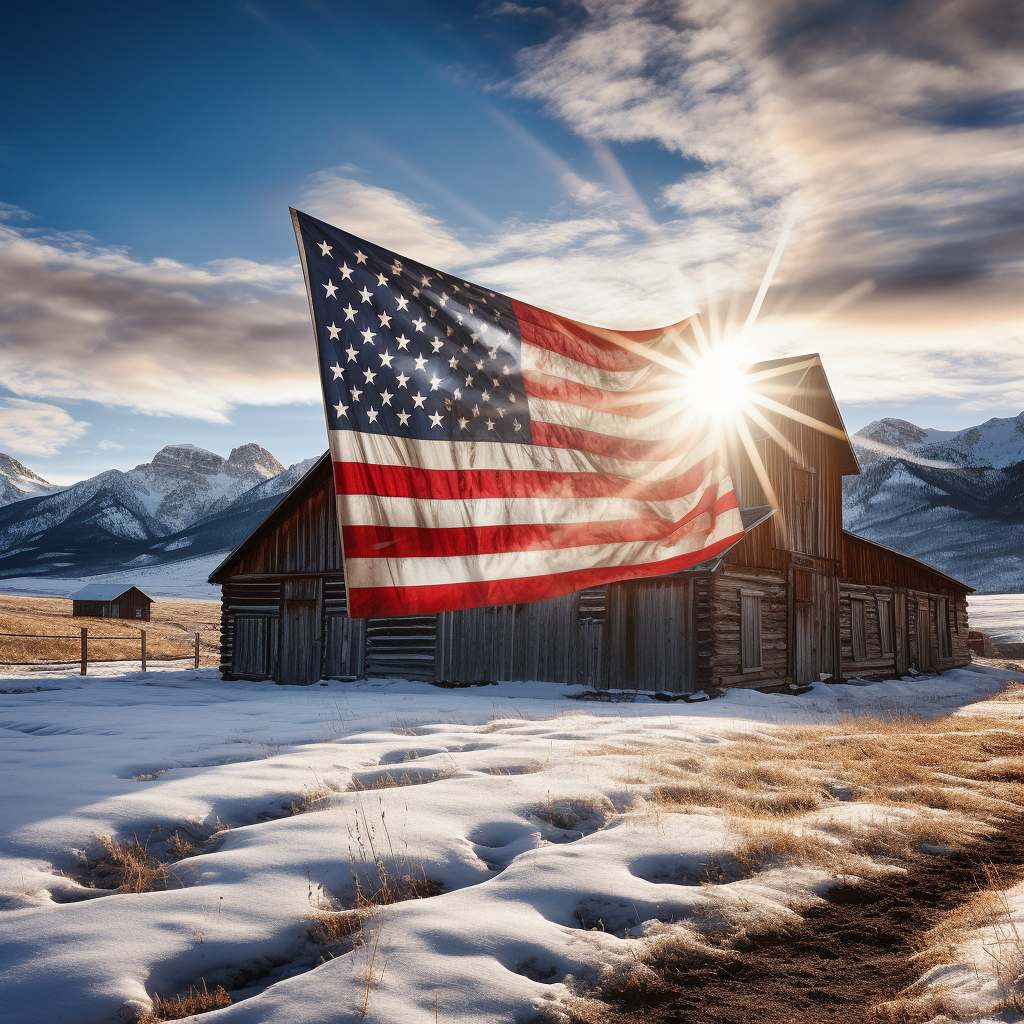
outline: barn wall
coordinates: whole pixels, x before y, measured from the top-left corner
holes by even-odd
[[[711,581],[710,604],[712,615],[713,652],[711,659],[711,680],[714,685],[763,685],[788,681],[788,592],[786,576],[780,572],[749,570],[730,566],[715,574]],[[741,602],[744,595],[761,597],[761,641],[762,667],[744,672],[741,662]]]

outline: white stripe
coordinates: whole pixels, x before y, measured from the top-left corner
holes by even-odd
[[[530,420],[590,431],[625,439],[646,442],[680,439],[679,422],[685,412],[684,393],[680,390],[680,400],[674,409],[667,401],[658,412],[641,417],[620,415],[528,395]]]
[[[743,533],[739,510],[733,509],[719,516],[714,530],[709,533],[691,533],[672,546],[650,541],[604,544],[572,548],[447,557],[373,558],[346,559],[346,573],[349,586],[358,588],[391,587],[417,587],[443,584],[532,578],[579,570],[664,562],[688,553],[697,552],[719,541]]]
[[[438,529],[465,529],[475,527],[515,525],[557,525],[626,520],[655,517],[676,523],[691,511],[710,483],[724,475],[721,471],[712,471],[692,494],[669,501],[657,502],[621,497],[594,498],[480,498],[459,500],[348,494],[338,496],[343,523],[353,526],[384,526]],[[728,482],[719,492],[723,496],[732,487]]]
[[[661,368],[656,364],[648,364],[633,370],[619,371],[599,369],[559,353],[552,352],[523,341],[521,358],[523,368],[572,381],[584,385],[617,392],[628,391],[648,384],[650,378],[657,376]]]
[[[704,435],[686,452],[675,458],[659,461],[629,461],[568,449],[500,442],[424,440],[350,431],[331,430],[328,434],[333,461],[440,470],[505,470],[515,472],[597,473],[650,482],[674,479],[715,451],[714,436]]]

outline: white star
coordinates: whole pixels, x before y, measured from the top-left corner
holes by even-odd
[[[482,372],[483,370],[483,361],[481,360],[477,361],[475,365],[476,365],[478,372]]]
[[[360,251],[358,251],[354,254],[357,260],[357,264],[362,264],[366,262],[367,257]]]
[[[391,269],[393,274],[397,275],[401,273],[402,269],[402,265],[399,260],[395,260],[393,264]]]
[[[396,298],[397,309],[400,311],[406,311],[408,307],[408,298],[404,296],[400,296]]]
[[[334,297],[337,291],[337,286],[334,286],[332,281],[329,278],[328,284],[321,286],[325,288],[326,293],[326,297]]]
[[[488,419],[485,421],[488,430],[494,430],[495,424],[492,420]]]
[[[467,429],[468,420],[464,418],[459,418],[458,423],[460,428],[464,430]]]
[[[439,300],[441,307],[445,306],[449,298],[446,293],[442,293]]]
[[[350,304],[342,310],[346,316],[346,321],[354,321],[356,311]]]
[[[444,343],[441,339],[434,339],[431,343],[432,349],[435,354],[443,347]]]
[[[442,417],[440,413],[434,413],[428,417],[431,421],[433,427],[441,428],[442,424]]]
[[[441,381],[435,374],[430,378],[429,382],[431,386],[432,391],[438,390],[441,383]]]
[[[361,301],[365,303],[371,301],[372,296],[369,290],[365,287],[357,293],[361,296]]]
[[[461,350],[464,354],[468,352],[468,346],[464,344],[461,346]]]
[[[416,370],[423,371],[426,362],[426,358],[422,356],[418,356],[415,358]]]
[[[337,268],[341,271],[343,281],[351,279],[352,274],[352,270],[347,266],[347,262]]]
[[[386,351],[380,355],[381,365],[386,366],[390,369],[391,367],[391,363],[395,357]]]
[[[366,369],[364,372],[364,378],[367,383],[373,383],[376,373],[370,369]]]
[[[514,430],[518,432],[522,429],[522,425],[518,419],[513,419]]]
[[[386,327],[390,327],[392,317],[385,312],[378,314],[381,326]]]
[[[383,405],[390,406],[392,397],[394,397],[389,391],[385,389],[381,394],[381,400]]]
[[[462,396],[461,390],[458,388],[456,388],[453,393],[454,400],[460,400]]]
[[[332,246],[328,245],[325,240],[321,243],[319,243],[321,250],[321,254],[325,256],[330,255],[332,250]]]
[[[510,393],[509,396],[509,400],[512,404],[516,402],[516,397],[514,393]]]
[[[402,334],[397,337],[396,339],[399,351],[406,350],[409,344],[410,344],[410,340]]]
[[[429,306],[429,317],[434,318],[437,311],[435,307],[431,306]]]
[[[332,324],[326,328],[330,334],[332,340],[337,340],[339,334],[341,329],[337,327],[335,323],[332,320]]]
[[[458,357],[454,356],[449,359],[448,364],[453,369],[458,367]]]
[[[479,405],[475,405],[472,410],[472,414],[474,417],[478,417],[480,413],[479,412]]]
[[[503,409],[499,408],[498,407],[497,412],[500,418],[504,419],[505,412]]]
[[[333,379],[338,379],[342,377],[344,372],[342,367],[336,363],[331,369],[333,371],[334,375]]]
[[[418,318],[412,322],[417,332],[422,332],[425,326],[425,322],[422,318]]]
[[[503,375],[507,376],[511,374],[511,369],[509,365],[505,365],[502,371]]]
[[[418,392],[416,395],[412,396],[414,403],[414,408],[422,408],[425,401],[425,396]]]
[[[364,340],[363,343],[366,344],[373,344],[373,340],[376,334],[368,329],[364,330],[366,331],[360,332]]]
[[[375,409],[371,408],[367,412],[367,417],[370,423],[374,423],[378,415],[378,413]]]
[[[407,383],[411,378],[403,373],[405,372],[400,372],[396,379],[399,387],[403,388],[407,388]]]
[[[472,380],[472,375],[466,375],[466,384],[467,388],[472,386],[473,378]]]
[[[485,390],[481,394],[481,400],[486,403],[490,400],[489,392]]]
[[[357,402],[359,398],[362,393],[362,390],[355,387],[350,388],[350,394],[353,402]]]
[[[382,273],[378,273],[377,278],[378,276],[378,286],[387,285],[387,277]]]
[[[449,337],[453,334],[453,329],[451,325],[446,325],[446,336]]]
[[[352,346],[350,341],[349,347],[345,351],[347,355],[347,361],[357,361],[357,355],[356,351]]]
[[[348,405],[346,405],[340,401],[334,408],[336,409],[336,414],[339,418],[344,415],[347,419],[347,413]]]
[[[488,350],[489,356],[492,360],[496,360],[498,351],[500,347],[496,345]]]
[[[480,327],[480,332],[485,333],[489,330],[489,325],[485,322],[481,322]]]
[[[426,276],[422,276],[421,287],[428,287],[431,282],[431,278]]]
[[[495,377],[493,378],[492,379],[492,384],[496,389],[499,385],[499,379]]]
[[[403,427],[407,425],[410,415],[407,411],[399,411],[397,415],[398,419]]]

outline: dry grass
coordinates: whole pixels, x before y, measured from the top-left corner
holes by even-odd
[[[0,633],[41,634],[48,636],[75,636],[69,640],[2,637],[2,663],[40,663],[59,661],[76,662],[80,657],[80,628],[88,628],[89,660],[139,659],[140,643],[133,641],[102,642],[104,636],[138,636],[141,627],[147,630],[147,655],[152,659],[190,657],[195,632],[200,632],[200,662],[204,667],[219,664],[220,603],[213,601],[157,599],[152,606],[153,619],[148,621],[72,617],[71,599],[0,595]]]
[[[209,992],[204,980],[202,990],[192,987],[187,994],[165,998],[154,994],[152,1007],[138,1018],[137,1024],[158,1024],[165,1021],[177,1020],[231,1005],[232,999],[226,990],[220,986]]]
[[[170,849],[178,859],[183,859],[194,855],[195,851],[195,847],[187,840],[182,838],[177,829],[171,836],[168,844]]]
[[[291,802],[291,810],[293,814],[299,814],[328,809],[330,797],[338,791],[339,787],[314,776],[314,782],[303,788],[300,800]]]
[[[96,885],[101,888],[118,889],[122,892],[138,893],[149,892],[166,887],[168,876],[166,867],[153,857],[135,836],[132,841],[121,842],[105,836],[101,840],[106,855],[88,865]]]
[[[354,778],[349,786],[349,791],[360,792],[398,788],[423,784],[444,779],[456,774],[457,768],[452,767],[435,771],[415,771],[412,775],[407,771],[388,771],[379,773],[364,779]]]

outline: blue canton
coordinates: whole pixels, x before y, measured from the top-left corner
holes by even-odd
[[[329,428],[429,440],[475,440],[531,444],[528,403],[522,380],[520,330],[509,298],[402,257],[307,216],[298,213],[317,338]]]

